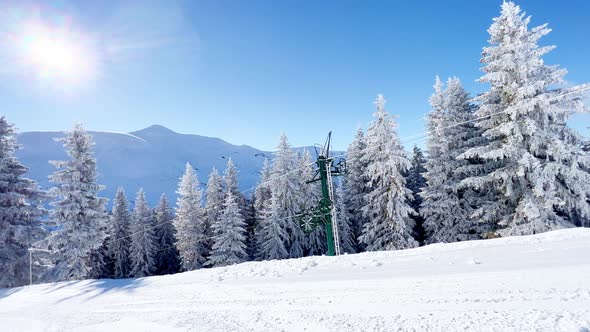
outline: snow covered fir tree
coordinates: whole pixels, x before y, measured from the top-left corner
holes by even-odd
[[[94,144],[91,137],[79,123],[72,130],[66,133],[64,138],[60,139],[70,160],[50,162],[58,169],[49,179],[57,185],[49,192],[56,199],[53,203],[50,218],[51,223],[55,225],[56,229],[51,235],[50,240],[54,264],[50,279],[55,280],[78,280],[86,278],[92,273],[93,268],[90,258],[90,254],[101,246],[106,236],[105,225],[107,218],[105,207],[107,199],[98,196],[98,192],[104,188],[96,183],[97,172],[96,161],[93,157],[92,147]]]
[[[456,158],[479,141],[480,132],[473,124],[473,114],[474,108],[467,93],[462,87],[458,78],[448,78],[446,90],[437,76],[434,88],[435,92],[430,99],[432,110],[428,115],[428,123],[429,135],[427,143],[429,158],[425,165],[426,171],[424,175],[428,185],[424,187],[421,197],[423,200],[420,213],[424,219],[424,228],[427,234],[427,243],[448,242],[477,239],[491,230],[488,225],[473,218],[472,206],[477,195],[475,191],[460,186],[460,182],[465,178],[465,174],[473,175],[478,166],[471,164],[469,160]]]
[[[208,234],[212,234],[207,228],[207,223],[205,211],[202,206],[202,191],[199,187],[200,182],[195,171],[190,163],[187,163],[184,174],[181,179],[178,190],[178,196],[176,214],[174,221],[174,225],[177,231],[176,242],[180,257],[182,270],[189,271],[201,268],[206,262],[209,255],[209,241]]]
[[[157,206],[154,210],[155,226],[155,235],[158,243],[157,248],[158,249],[155,255],[156,263],[156,274],[159,275],[172,274],[178,272],[180,265],[179,255],[175,245],[176,241],[176,231],[173,224],[174,216],[172,209],[165,194],[162,195]]]
[[[208,178],[206,189],[205,198],[206,202],[204,207],[206,216],[206,222],[204,227],[207,232],[208,241],[207,248],[211,248],[211,238],[212,234],[210,233],[211,227],[220,217],[223,209],[224,195],[223,184],[223,180],[216,168],[212,168]]]
[[[128,201],[124,189],[120,187],[115,197],[111,215],[110,218],[110,234],[108,246],[109,246],[110,259],[113,263],[113,278],[126,278],[130,276],[131,268],[130,248],[131,240],[130,234],[131,220],[131,215],[129,212]]]
[[[396,129],[397,125],[385,108],[386,102],[382,94],[378,96],[375,102],[376,110],[373,121],[369,127],[365,136],[366,150],[362,160],[366,165],[364,174],[368,180],[368,190],[363,196],[363,214],[368,221],[364,226],[359,240],[365,244],[368,251],[403,249],[415,247],[418,245],[412,236],[412,231],[414,223],[410,216],[415,213],[409,204],[412,192],[407,188],[402,173],[411,168],[411,162],[407,157],[397,136]]]
[[[228,191],[224,204],[224,208],[222,214],[212,226],[213,242],[211,253],[208,259],[208,265],[213,266],[223,266],[237,264],[245,261],[249,258],[246,249],[246,224],[239,207],[238,200],[231,191]]]
[[[340,246],[343,253],[351,254],[356,252],[356,247],[354,241],[354,235],[352,231],[352,226],[351,224],[352,220],[348,210],[345,204],[345,190],[342,185],[337,187],[334,194],[335,200],[336,217],[335,220],[335,227],[338,227],[339,238],[340,242]],[[321,253],[322,255],[325,251]]]
[[[254,233],[254,230],[256,226],[255,218],[255,214],[252,203],[239,189],[238,176],[239,172],[232,158],[229,158],[227,162],[222,181],[223,195],[221,204],[214,204],[225,210],[227,201],[227,196],[231,193],[238,205],[238,209],[243,218],[246,223],[245,230],[247,253],[248,258],[255,256],[256,241]]]
[[[539,46],[539,39],[551,31],[546,24],[533,28],[528,27],[530,20],[514,2],[503,2],[501,14],[488,29],[490,46],[484,47],[481,61],[484,65],[480,82],[489,84],[492,88],[475,99],[478,104],[476,128],[481,129],[485,142],[460,154],[464,158],[480,158],[486,165],[486,174],[466,178],[462,183],[475,189],[490,189],[492,197],[479,206],[476,215],[482,220],[496,223],[501,235],[527,235],[572,226],[571,220],[574,213],[587,220],[590,208],[587,198],[590,190],[590,175],[588,171],[588,156],[581,151],[582,139],[566,124],[572,110],[584,110],[581,92],[587,85],[555,90],[552,86],[563,83],[566,71],[556,66],[546,65],[542,57],[552,50],[555,46]]]
[[[348,211],[351,222],[351,229],[356,247],[357,251],[364,251],[364,245],[359,239],[362,234],[363,229],[368,219],[363,213],[362,209],[364,205],[363,197],[368,192],[368,180],[365,172],[367,159],[363,157],[367,151],[363,129],[359,128],[353,141],[348,148],[346,153],[347,167],[347,173],[343,180],[345,189],[344,203]]]
[[[303,254],[304,236],[294,217],[297,213],[297,199],[298,177],[296,173],[288,171],[296,168],[296,161],[295,156],[288,142],[287,136],[283,133],[280,138],[279,146],[272,165],[270,178],[267,183],[270,188],[270,204],[267,211],[263,212],[263,218],[260,223],[259,250],[258,258],[266,260],[273,259],[281,259],[293,257],[301,257]]]
[[[33,243],[43,238],[46,232],[41,226],[41,219],[45,213],[42,204],[47,198],[45,193],[40,190],[34,181],[24,177],[28,170],[15,156],[15,152],[18,147],[16,143],[14,126],[7,121],[5,117],[1,115],[0,120],[0,272],[0,288],[21,286],[28,282],[29,263],[27,251]]]
[[[130,252],[131,268],[130,275],[134,277],[142,277],[149,276],[155,273],[157,268],[156,256],[158,248],[158,240],[156,236],[155,221],[155,217],[146,200],[144,191],[140,188],[137,194],[133,211],[131,217],[131,237]]]
[[[254,259],[259,260],[264,259],[261,246],[263,245],[262,235],[264,231],[268,231],[267,225],[263,224],[264,220],[269,215],[272,196],[270,183],[271,175],[271,169],[269,161],[266,157],[265,159],[260,174],[260,179],[255,189],[253,196],[253,208],[254,206],[256,224],[254,229],[255,237],[255,246]]]
[[[414,145],[412,157],[412,166],[405,175],[408,189],[412,191],[412,199],[410,205],[416,213],[410,217],[414,220],[413,236],[421,245],[424,241],[425,237],[425,232],[423,223],[424,221],[421,213],[422,199],[420,194],[426,186],[426,179],[424,178],[426,159],[422,151],[418,146]]]

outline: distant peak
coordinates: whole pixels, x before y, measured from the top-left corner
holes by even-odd
[[[160,125],[153,125],[143,129],[139,130],[131,133],[129,134],[138,135],[144,134],[153,135],[160,135],[175,134],[177,133],[170,129]]]

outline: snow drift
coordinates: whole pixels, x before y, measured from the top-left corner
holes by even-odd
[[[576,228],[530,236],[434,245],[404,251],[367,253],[334,257],[317,257],[265,262],[250,262],[229,267],[201,270],[168,276],[121,280],[93,280],[47,284],[0,290],[0,324],[2,331],[309,331],[451,331],[460,330],[483,331],[589,331],[590,321],[590,229]]]

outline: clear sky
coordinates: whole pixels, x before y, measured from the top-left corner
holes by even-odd
[[[165,0],[103,1],[7,1],[0,3],[0,110],[22,131],[67,129],[80,120],[91,130],[130,132],[158,123],[179,132],[219,137],[235,144],[245,144],[264,149],[273,149],[281,131],[285,131],[294,145],[308,145],[322,142],[328,130],[333,130],[336,148],[345,148],[359,126],[366,127],[373,112],[372,102],[378,93],[386,95],[388,111],[399,115],[401,138],[422,133],[434,76],[458,76],[473,95],[483,91],[485,86],[474,81],[480,76],[480,53],[488,38],[486,30],[500,10],[501,0],[389,1],[306,0],[228,1]],[[523,0],[516,2],[532,16],[532,26],[548,22],[553,32],[541,41],[545,44],[554,44],[559,47],[544,58],[548,64],[559,64],[568,69],[568,85],[590,82],[590,0],[551,1]],[[56,77],[49,72],[63,64],[62,52],[46,50],[43,40],[30,42],[26,52],[13,51],[23,27],[32,22],[50,31],[59,31],[78,50],[71,61],[84,61],[84,76],[77,72],[68,77]],[[590,122],[588,114],[576,117],[575,126],[585,131]]]

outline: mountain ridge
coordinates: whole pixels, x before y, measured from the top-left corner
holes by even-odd
[[[206,184],[208,175],[214,166],[221,174],[229,158],[233,159],[239,171],[238,177],[241,191],[246,191],[254,187],[258,181],[260,169],[265,158],[273,159],[273,152],[261,150],[247,145],[234,145],[220,138],[191,134],[179,133],[161,125],[156,124],[136,131],[125,133],[98,131],[89,131],[95,143],[94,152],[98,168],[98,183],[106,186],[105,190],[100,192],[101,196],[113,198],[118,187],[123,187],[131,201],[140,187],[144,189],[150,204],[155,205],[160,195],[164,193],[171,199],[175,200],[178,182],[184,171],[186,163],[190,162],[197,172],[202,189]],[[27,176],[37,181],[42,188],[46,189],[52,186],[47,177],[54,172],[55,168],[49,164],[49,160],[63,160],[67,158],[61,143],[54,140],[63,136],[65,132],[55,131],[31,131],[17,134],[17,141],[21,147],[15,154],[29,170]],[[293,150],[300,151],[306,148],[312,151],[312,147],[297,147]]]

